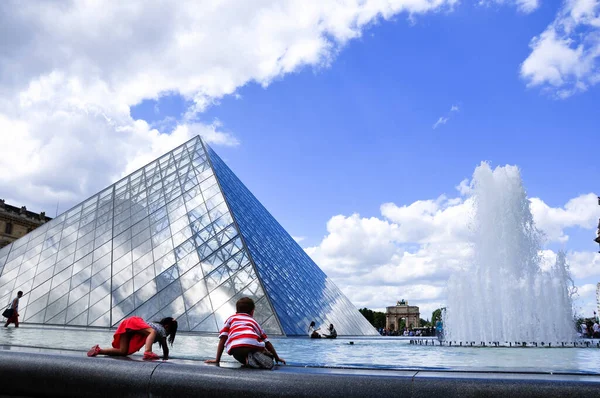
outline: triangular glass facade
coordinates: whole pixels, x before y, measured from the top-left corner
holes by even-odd
[[[378,334],[371,325],[357,310],[345,296],[243,184],[211,148],[207,146],[207,151],[216,174],[230,208],[234,215],[259,276],[275,309],[284,332],[289,335],[298,335],[305,334],[312,319],[319,325],[327,326],[333,322],[338,333],[359,335]]]
[[[257,305],[255,316],[269,334],[305,335],[309,321],[334,323],[339,334],[376,334],[375,330],[234,175],[211,148],[205,148],[200,137],[196,137],[0,250],[0,303],[8,303],[18,289],[26,292],[20,303],[21,321],[42,324],[105,327],[114,327],[125,317],[136,314],[150,320],[172,315],[178,319],[181,331],[216,332],[228,316],[235,312],[235,302],[242,296],[252,297]]]

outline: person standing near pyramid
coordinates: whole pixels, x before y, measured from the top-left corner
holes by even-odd
[[[4,326],[4,327],[8,327],[10,323],[15,323],[15,328],[19,328],[19,323],[18,319],[19,315],[18,311],[19,301],[23,295],[23,291],[18,291],[17,296],[13,299],[11,303],[5,312],[8,318]]]
[[[169,354],[169,350],[167,344],[167,338],[172,347],[177,330],[177,321],[171,317],[164,318],[158,322],[147,322],[139,317],[135,316],[123,320],[115,333],[111,348],[101,349],[98,344],[94,346],[86,353],[90,357],[94,357],[98,355],[117,356],[124,356],[132,354],[138,351],[145,345],[144,360],[150,360],[159,359],[159,356],[152,352],[152,347],[153,343],[158,342],[163,351],[163,359],[167,361]]]

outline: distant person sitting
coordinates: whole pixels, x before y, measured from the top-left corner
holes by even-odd
[[[316,324],[315,321],[312,321],[309,326],[308,330],[308,334],[310,338],[321,338],[321,336],[318,332],[319,329],[320,331],[320,328],[316,328]]]
[[[284,359],[279,357],[274,347],[269,341],[265,332],[253,317],[255,308],[255,302],[250,297],[242,297],[236,303],[236,313],[228,318],[220,332],[216,358],[213,360],[206,360],[204,363],[220,365],[221,357],[224,349],[240,363],[249,367],[254,368],[271,369],[274,365],[273,361],[286,363]]]
[[[323,336],[326,338],[331,339],[335,339],[337,336],[337,332],[335,329],[333,324],[330,324],[328,331],[329,333]]]
[[[20,327],[18,319],[19,315],[18,311],[19,301],[23,295],[23,291],[18,291],[17,296],[11,302],[8,308],[4,311],[3,315],[8,318],[4,326],[4,327],[8,327],[10,323],[14,323],[16,328]]]

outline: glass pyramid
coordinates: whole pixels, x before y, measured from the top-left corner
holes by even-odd
[[[226,318],[235,312],[235,301],[244,296],[252,297],[256,303],[255,317],[270,335],[304,335],[311,320],[324,325],[334,323],[339,335],[361,335],[378,333],[240,181],[210,147],[204,145],[200,137],[196,137],[0,250],[0,303],[8,303],[19,289],[25,292],[20,304],[21,321],[38,324],[105,327],[115,327],[125,317],[137,315],[150,320],[168,316],[176,317],[182,331],[217,332]]]

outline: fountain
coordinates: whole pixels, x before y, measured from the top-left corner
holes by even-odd
[[[534,345],[557,346],[574,343],[576,339],[572,308],[572,296],[575,291],[563,253],[559,251],[555,265],[543,270],[540,252],[543,234],[536,228],[518,167],[514,166],[497,167],[493,170],[485,161],[475,169],[471,185],[471,198],[473,202],[472,237],[473,258],[470,265],[450,278],[448,285],[448,299],[444,320],[445,340],[448,342],[514,346]]]

